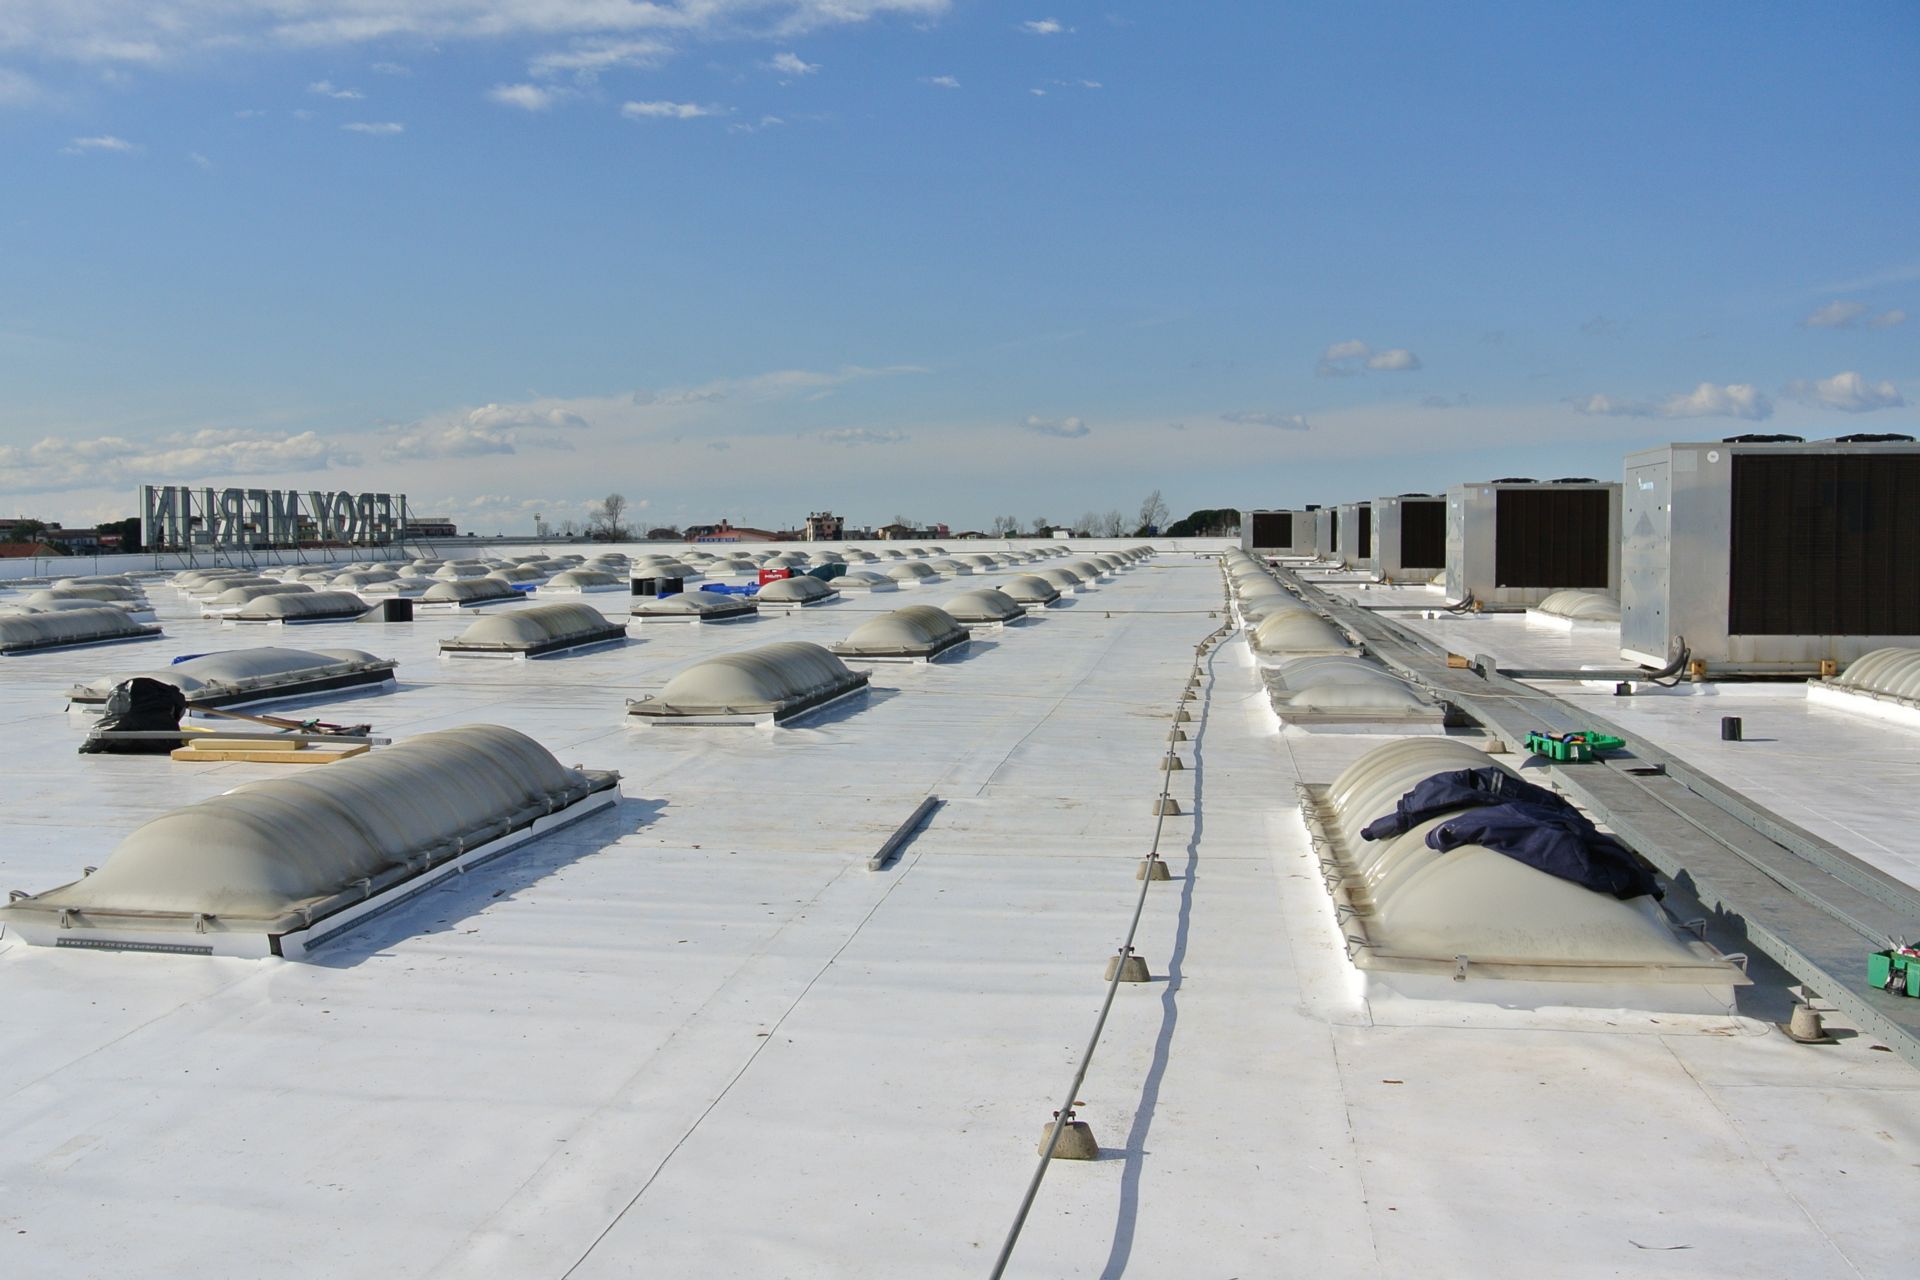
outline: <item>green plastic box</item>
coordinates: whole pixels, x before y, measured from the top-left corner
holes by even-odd
[[[1872,987],[1915,998],[1920,998],[1920,960],[1897,951],[1890,950],[1871,953],[1868,958],[1868,981]]]

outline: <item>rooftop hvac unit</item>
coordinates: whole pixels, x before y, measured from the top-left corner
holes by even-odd
[[[1403,495],[1376,499],[1373,504],[1374,569],[1384,582],[1427,582],[1446,567],[1446,498],[1423,495]]]
[[[1508,479],[1451,487],[1447,494],[1446,597],[1454,601],[1474,600],[1484,604],[1526,605],[1535,603],[1557,590],[1576,589],[1617,592],[1619,579],[1620,484],[1581,479],[1542,481]]]
[[[1370,573],[1374,572],[1373,510],[1371,502],[1341,504],[1337,509],[1335,557],[1346,567]]]
[[[1314,552],[1314,534],[1315,516],[1313,512],[1275,509],[1245,511],[1241,513],[1242,549],[1254,554],[1297,556],[1311,556]]]
[[[1333,560],[1337,553],[1337,537],[1339,521],[1337,508],[1323,507],[1313,512],[1315,519],[1314,554],[1316,559]]]
[[[1666,445],[1627,456],[1621,605],[1623,654],[1661,664],[1681,637],[1698,660],[1727,667],[1815,667],[1824,660],[1847,661],[1880,647],[1920,644],[1920,447],[1908,438],[1883,436],[1811,442],[1780,438]]]

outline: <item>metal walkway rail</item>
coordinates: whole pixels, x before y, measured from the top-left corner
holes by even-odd
[[[1555,782],[1667,876],[1681,883],[1820,996],[1909,1061],[1920,1067],[1920,1002],[1876,990],[1865,983],[1866,955],[1920,929],[1920,892],[1637,738],[1630,757],[1550,766]],[[1589,729],[1630,736],[1590,711],[1575,707],[1544,690],[1503,676],[1484,658],[1465,668],[1450,666],[1446,652],[1382,614],[1360,607],[1283,568],[1275,571],[1284,583],[1360,637],[1375,657],[1452,703],[1515,745],[1531,730]]]

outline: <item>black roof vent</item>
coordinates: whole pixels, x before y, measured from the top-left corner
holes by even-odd
[[[1536,479],[1531,477],[1500,477],[1488,483],[1495,484],[1531,484],[1538,483]]]
[[[1854,433],[1833,438],[1833,443],[1859,444],[1876,443],[1915,442],[1915,436],[1897,433]]]
[[[1799,435],[1752,433],[1723,438],[1722,443],[1762,444],[1781,443],[1805,443],[1804,438]]]
[[[1433,494],[1424,492],[1410,492],[1397,495],[1402,498],[1430,498],[1434,496]]]
[[[1594,477],[1585,477],[1571,476],[1557,478],[1549,483],[1562,484],[1584,484],[1599,483]]]
[[[1306,504],[1304,510],[1308,512],[1312,512],[1320,510],[1321,508],[1320,504]]]

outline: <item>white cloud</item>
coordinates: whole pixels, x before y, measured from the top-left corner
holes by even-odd
[[[1222,420],[1234,424],[1263,426],[1275,429],[1294,431],[1308,431],[1312,429],[1303,414],[1258,410],[1241,410],[1220,414]]]
[[[1419,370],[1422,366],[1418,356],[1404,348],[1393,348],[1376,351],[1366,342],[1354,339],[1334,343],[1325,348],[1316,366],[1316,373],[1323,377],[1349,376],[1370,371],[1394,372]]]
[[[1769,397],[1750,384],[1716,384],[1701,381],[1691,392],[1677,393],[1657,403],[1624,399],[1603,394],[1596,394],[1570,402],[1577,413],[1593,416],[1655,417],[1673,419],[1701,417],[1730,417],[1748,420],[1764,420],[1772,415],[1773,407]]]
[[[717,109],[693,103],[665,101],[628,101],[621,108],[622,115],[631,119],[692,119],[722,114]]]
[[[767,65],[772,70],[789,76],[800,77],[814,74],[821,69],[820,64],[809,64],[792,52],[781,52],[774,55]]]
[[[1421,369],[1421,361],[1411,352],[1403,347],[1376,352],[1366,359],[1366,368],[1375,371],[1409,371]]]
[[[41,94],[39,84],[23,73],[0,67],[0,107],[28,105],[38,100]]]
[[[813,31],[892,18],[931,20],[948,12],[952,0],[168,0],[7,0],[0,10],[0,44],[27,56],[110,64],[148,64],[213,56],[245,57],[272,48],[316,49],[408,43],[417,46],[464,40],[506,43],[534,39],[631,42],[647,38],[688,46],[723,39],[798,39]]]
[[[278,434],[236,430],[207,429],[136,440],[113,436],[84,439],[49,437],[29,446],[0,446],[0,492],[58,492],[183,479],[207,483],[233,477],[311,472],[359,464],[359,456],[312,433]]]
[[[1844,371],[1828,378],[1815,380],[1798,380],[1788,383],[1782,390],[1783,397],[1812,405],[1854,413],[1858,413],[1905,406],[1906,400],[1891,381],[1869,382],[1858,372]]]
[[[819,439],[825,442],[853,446],[868,444],[887,444],[903,442],[911,439],[908,435],[896,429],[876,430],[865,428],[840,428],[819,432]]]
[[[188,152],[187,157],[189,163],[204,171],[210,171],[214,166],[210,158],[200,152]]]
[[[340,100],[356,101],[364,99],[364,93],[356,89],[336,86],[325,79],[308,84],[308,91],[314,94]]]
[[[137,149],[135,145],[122,138],[112,135],[99,135],[95,136],[73,138],[67,147],[62,149],[65,154],[79,155],[97,152],[116,153],[127,153]]]
[[[1631,401],[1598,393],[1571,401],[1575,411],[1583,415],[1649,417],[1657,416],[1658,410],[1654,405],[1645,402]]]
[[[921,83],[940,88],[958,90],[961,86],[960,81],[953,75],[940,75],[931,77],[921,77]]]
[[[380,451],[388,460],[463,457],[514,453],[523,447],[572,452],[573,442],[554,432],[586,429],[590,424],[582,414],[565,408],[490,404],[473,409],[428,419],[391,429]]]
[[[1074,416],[1057,419],[1044,419],[1037,416],[1028,416],[1023,424],[1024,428],[1038,434],[1063,438],[1080,438],[1090,434],[1090,429],[1081,418]]]
[[[1030,34],[1039,35],[1055,35],[1071,30],[1052,17],[1038,20],[1028,20],[1020,24],[1020,29]]]
[[[397,122],[354,122],[341,125],[342,130],[375,136],[393,136],[403,133],[405,128],[404,124]]]
[[[567,50],[546,53],[534,58],[529,65],[530,74],[539,77],[570,73],[580,80],[590,82],[603,73],[619,68],[650,69],[661,65],[673,53],[672,46],[655,39],[596,39],[577,41]]]
[[[519,108],[532,112],[544,111],[550,108],[558,96],[556,91],[531,84],[500,84],[488,92],[487,97],[495,103]]]
[[[1711,417],[1731,417],[1749,420],[1764,420],[1772,415],[1772,406],[1768,397],[1750,384],[1716,384],[1702,382],[1691,392],[1673,395],[1659,407],[1661,416],[1672,418]]]
[[[1904,323],[1909,317],[1906,311],[1896,308],[1885,311],[1870,318],[1868,322],[1869,326],[1875,328],[1888,328],[1897,326]]]
[[[405,65],[387,61],[372,63],[369,69],[376,73],[391,76],[407,76],[411,74],[411,69]]]
[[[1047,96],[1047,90],[1041,88],[1036,87],[1028,89],[1031,96]]]

